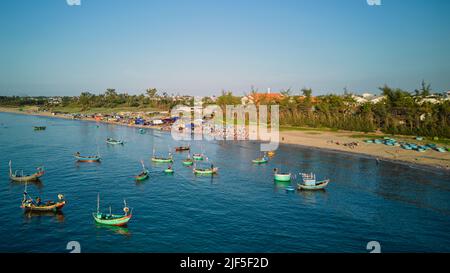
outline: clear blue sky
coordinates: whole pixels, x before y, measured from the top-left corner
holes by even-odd
[[[242,94],[254,86],[260,90],[290,88],[296,91],[303,87],[312,87],[315,95],[342,91],[344,87],[356,92],[370,91],[375,92],[380,85],[386,84],[413,91],[424,79],[432,84],[434,91],[450,90],[450,0],[382,0],[382,6],[369,6],[365,0],[281,0],[277,1],[253,0],[182,0],[178,1],[134,0],[81,0],[81,6],[68,6],[65,0],[2,0],[0,6],[0,95],[76,95],[83,91],[99,93],[108,88],[116,88],[119,92],[140,93],[150,86],[169,93],[204,95],[217,94],[223,89]]]

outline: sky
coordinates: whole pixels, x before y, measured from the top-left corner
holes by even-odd
[[[223,89],[240,95],[250,91],[251,87],[265,92],[269,87],[273,92],[289,88],[297,94],[302,87],[312,88],[314,95],[343,92],[344,88],[354,93],[377,92],[383,84],[412,91],[424,80],[430,83],[434,91],[442,92],[450,89],[450,0],[381,0],[381,6],[369,6],[366,0],[160,0],[81,0],[80,6],[69,6],[66,0],[1,0],[0,8],[0,95],[77,95],[82,92],[103,93],[106,88],[114,88],[118,91],[133,94],[143,93],[148,88],[157,88],[161,93],[197,95],[218,95]]]

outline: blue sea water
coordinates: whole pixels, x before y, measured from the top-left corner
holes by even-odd
[[[3,213],[0,228],[0,252],[68,252],[65,247],[69,241],[79,241],[82,252],[340,252],[368,252],[366,246],[369,241],[379,241],[382,252],[450,252],[450,177],[448,172],[437,170],[424,170],[387,162],[376,163],[375,159],[285,145],[281,145],[274,159],[267,165],[254,166],[250,161],[259,155],[259,144],[251,142],[196,141],[191,143],[193,153],[203,151],[219,170],[219,175],[212,178],[194,176],[191,168],[182,166],[181,161],[187,153],[175,153],[174,175],[165,175],[162,171],[167,165],[156,165],[149,162],[154,148],[158,154],[165,155],[169,149],[185,143],[177,143],[166,133],[150,130],[141,135],[136,128],[82,121],[0,113],[0,209]],[[55,200],[61,192],[68,202],[62,214],[37,215],[24,212],[19,208],[25,184],[10,181],[8,177],[8,161],[13,161],[13,168],[33,172],[37,166],[44,165],[47,171],[40,184],[27,184],[30,195]],[[331,183],[325,192],[304,192],[288,193],[284,190],[285,184],[274,183],[272,172],[275,167],[294,172],[315,172],[318,176],[331,178]],[[91,214],[96,210],[98,192],[100,193],[102,210],[122,213],[124,198],[133,210],[133,217],[127,228],[99,226],[95,224]],[[78,151],[82,154],[101,154],[103,161],[97,164],[76,163],[72,155]],[[140,160],[144,160],[151,173],[150,179],[139,184],[132,177],[141,171]],[[104,143],[107,137],[126,140],[125,145],[113,146]],[[32,126],[47,126],[47,130],[35,132]]]

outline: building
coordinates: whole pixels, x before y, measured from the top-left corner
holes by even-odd
[[[249,95],[245,96],[241,98],[241,103],[244,105],[251,104],[255,104],[257,105],[261,103],[266,103],[270,102],[275,103],[281,101],[284,97],[285,96],[279,93],[272,93],[270,88],[269,87],[267,93],[253,93]]]

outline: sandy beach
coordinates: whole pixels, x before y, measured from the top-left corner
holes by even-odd
[[[450,171],[450,152],[441,153],[433,150],[429,150],[423,153],[411,150],[405,150],[399,147],[376,144],[371,144],[363,142],[364,138],[358,138],[350,137],[356,132],[334,131],[321,131],[312,129],[307,131],[295,130],[286,130],[280,132],[280,143],[305,146],[306,147],[324,149],[333,151],[358,154],[372,157],[375,159],[391,161],[405,164],[435,168],[437,170]],[[73,119],[72,118],[61,114],[54,115],[50,112],[27,111],[23,111],[13,108],[0,107],[0,112],[4,112],[31,115],[51,117],[54,118]],[[105,123],[132,127],[141,128],[157,129],[160,130],[161,126],[146,126],[120,123],[109,121],[99,121]],[[398,136],[397,139],[407,139],[411,140],[413,136]],[[349,143],[357,143],[357,145],[352,147],[343,145]],[[83,118],[82,120],[100,122],[90,118]]]

